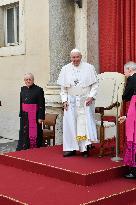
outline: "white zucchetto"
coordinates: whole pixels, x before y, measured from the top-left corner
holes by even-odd
[[[71,53],[71,54],[74,53],[80,53],[81,55],[81,52],[76,48],[72,50]]]

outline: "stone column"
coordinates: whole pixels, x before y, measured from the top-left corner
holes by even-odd
[[[79,8],[76,4],[75,11],[75,43],[77,48],[82,52],[83,60],[88,61],[86,62],[93,64],[95,67],[98,74],[99,72],[99,63],[98,44],[98,0],[82,0],[82,8]]]
[[[75,40],[76,48],[77,48],[81,51],[82,55],[82,59],[85,61],[87,61],[87,0],[82,0],[82,8],[79,8],[77,4],[75,6]]]
[[[60,1],[49,0],[49,34],[50,56],[50,80],[47,86],[46,87],[45,95],[46,101],[46,108],[47,112],[52,113],[57,113],[58,115],[56,127],[56,144],[61,144],[62,142],[62,118],[63,114],[62,110],[62,106],[60,98],[60,87],[56,84],[58,77],[60,71],[63,65],[67,64],[70,60],[70,52],[74,47],[74,29],[75,25],[74,12],[74,5],[73,0],[58,0]]]
[[[97,73],[99,73],[99,50],[98,33],[99,33],[98,28],[98,0],[87,0],[87,61],[95,66]]]

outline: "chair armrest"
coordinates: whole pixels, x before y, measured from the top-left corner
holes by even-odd
[[[106,110],[110,110],[115,107],[119,107],[120,105],[120,103],[118,102],[116,102],[114,103],[108,107],[104,108],[105,107],[96,107],[95,110],[96,113],[103,113],[105,109]]]
[[[120,105],[120,103],[118,102],[116,102],[114,103],[108,107],[103,109],[105,110],[109,110],[113,108],[114,107],[119,107]]]

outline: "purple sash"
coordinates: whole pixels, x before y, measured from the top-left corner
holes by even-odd
[[[24,104],[23,102],[22,107],[22,109],[23,111],[28,113],[29,129],[29,134],[30,144],[30,148],[34,148],[38,146],[36,146],[37,132],[37,126],[36,119],[37,105],[35,104]]]

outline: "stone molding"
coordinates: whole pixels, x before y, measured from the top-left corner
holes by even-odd
[[[60,86],[55,86],[56,85],[52,86],[46,86],[45,95],[46,106],[47,108],[49,107],[58,108],[62,108],[62,105],[60,95]]]

